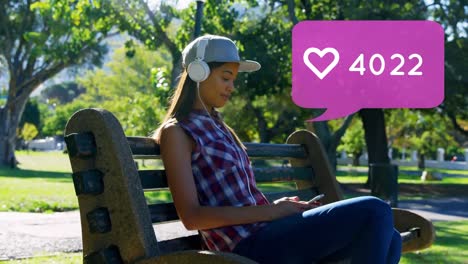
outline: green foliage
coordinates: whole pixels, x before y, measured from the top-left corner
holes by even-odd
[[[37,99],[31,98],[30,98],[27,103],[19,124],[20,128],[22,128],[25,123],[29,123],[34,125],[36,128],[40,126],[41,119],[40,116],[39,103]]]
[[[48,87],[41,91],[41,97],[43,101],[50,101],[54,99],[58,101],[58,102],[62,104],[70,102],[82,93],[84,92],[84,88],[79,86],[76,82],[66,82],[63,83],[52,85]]]
[[[446,117],[439,114],[433,110],[422,110],[396,109],[387,112],[387,134],[390,140],[392,146],[397,148],[416,149],[421,154],[435,156],[438,147],[446,149],[452,148],[457,148],[458,144],[454,139],[453,134],[449,131],[453,131],[453,126]]]
[[[42,131],[42,136],[48,136],[63,135],[66,124],[68,120],[72,115],[74,113],[79,110],[84,108],[91,107],[91,104],[81,101],[77,100],[73,102],[65,105],[57,105],[54,109],[49,112],[50,115],[46,119]]]
[[[5,0],[0,2],[0,56],[1,66],[8,69],[8,75],[11,81],[7,84],[9,97],[0,109],[0,123],[3,129],[0,133],[0,163],[6,164],[14,154],[18,125],[27,101],[32,92],[44,82],[68,67],[81,64],[87,64],[100,65],[107,50],[106,45],[102,42],[108,35],[114,24],[114,19],[109,12],[109,0],[45,0],[19,1]],[[3,115],[4,109],[11,109],[10,113]]]
[[[170,83],[170,73],[167,68],[163,67],[161,67],[155,68],[157,67],[151,69],[151,85],[155,90],[155,96],[160,99],[160,101],[163,105],[167,103],[168,104],[169,103],[169,99],[172,94],[169,83]]]
[[[231,37],[240,49],[240,57],[259,61],[262,65],[262,70],[249,74],[239,74],[236,86],[238,93],[246,99],[253,100],[258,96],[283,94],[283,91],[291,87],[291,33],[292,23],[288,21],[282,9],[272,9],[267,3],[256,3],[256,11],[248,9],[252,7],[246,1],[207,1],[204,10],[204,18],[202,22],[202,33],[207,34],[217,34]],[[189,8],[181,12],[180,18],[184,21],[177,35],[177,42],[181,50],[190,40],[193,27],[193,16],[194,8]]]
[[[79,79],[79,83],[86,89],[86,93],[80,96],[79,100],[85,102],[90,106],[103,108],[108,110],[115,114],[121,123],[127,135],[149,135],[153,129],[157,127],[165,113],[164,109],[168,98],[171,92],[169,89],[167,68],[169,67],[170,63],[167,59],[169,55],[165,49],[161,49],[157,52],[149,50],[141,45],[134,45],[135,54],[131,57],[126,56],[127,49],[123,48],[117,49],[112,59],[106,66],[107,70],[88,71],[83,78]]]
[[[174,7],[164,1],[161,1],[157,4],[159,5],[156,11],[149,10],[148,1],[139,0],[137,1],[111,1],[111,7],[109,10],[116,19],[114,22],[122,32],[126,32],[137,39],[150,49],[154,50],[158,49],[166,44],[166,48],[169,48],[171,53],[175,52],[169,47],[167,47],[167,29],[174,18],[178,18],[178,12]],[[129,50],[132,50],[132,45],[130,41],[128,45]]]
[[[362,120],[355,118],[352,123],[346,131],[344,135],[341,139],[341,143],[337,149],[339,151],[343,150],[351,154],[356,159],[360,157],[365,148],[364,129],[363,130]]]
[[[25,123],[22,128],[21,131],[21,138],[22,138],[27,141],[34,139],[38,134],[38,131],[35,125],[34,124],[26,123]]]
[[[31,5],[30,10],[40,16],[37,22],[40,27],[27,32],[26,31],[24,36],[27,41],[33,44],[32,53],[37,56],[43,56],[45,60],[70,60],[76,63],[81,63],[89,59],[95,64],[99,64],[103,55],[106,51],[105,46],[100,43],[102,39],[109,31],[113,25],[113,19],[107,15],[108,1],[100,0],[91,1],[79,0],[43,0],[45,1],[36,2]],[[84,53],[83,50],[89,50],[89,53]]]

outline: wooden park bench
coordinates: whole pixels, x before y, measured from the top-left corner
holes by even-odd
[[[85,109],[77,112],[70,119],[66,127],[65,138],[72,167],[74,186],[79,203],[82,232],[84,263],[252,263],[252,261],[240,256],[230,253],[215,252],[203,250],[202,243],[199,235],[184,236],[164,241],[157,240],[152,224],[179,220],[173,203],[147,204],[144,191],[154,191],[169,190],[164,170],[138,170],[134,159],[161,160],[159,147],[150,137],[126,137],[118,120],[108,111],[101,109]],[[344,199],[340,188],[331,170],[319,139],[313,134],[307,131],[297,131],[289,136],[285,144],[246,143],[248,155],[254,161],[261,159],[289,160],[292,166],[262,167],[254,167],[257,183],[289,182],[293,190],[267,193],[267,197],[272,200],[285,196],[298,195],[303,200],[308,199],[319,193],[327,194],[322,203],[328,203]],[[430,221],[408,211],[394,209],[395,226],[401,232],[404,245],[403,252],[422,249],[430,246],[434,239],[434,230]]]

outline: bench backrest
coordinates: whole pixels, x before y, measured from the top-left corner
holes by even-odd
[[[65,131],[67,147],[72,167],[75,190],[78,197],[82,227],[83,245],[83,253],[87,262],[104,262],[114,259],[120,259],[125,262],[131,262],[141,259],[155,256],[178,250],[200,248],[201,242],[199,236],[189,236],[158,242],[151,224],[178,220],[178,215],[172,202],[148,204],[143,192],[154,192],[167,191],[168,186],[164,169],[155,167],[148,170],[138,170],[134,160],[160,160],[159,146],[149,137],[126,137],[118,120],[108,111],[101,109],[84,109],[74,114],[69,121]],[[285,196],[297,195],[303,199],[308,199],[319,193],[325,193],[324,204],[342,199],[341,193],[318,138],[308,131],[299,131],[290,135],[285,144],[245,143],[249,156],[255,164],[257,160],[289,160],[290,165],[254,167],[256,180],[259,185],[270,185],[270,192],[265,194],[270,201]],[[279,182],[288,182],[293,184],[285,185],[275,184]]]

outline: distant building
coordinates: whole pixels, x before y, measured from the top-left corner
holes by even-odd
[[[38,139],[29,141],[26,143],[27,147],[27,149],[35,151],[47,151],[60,150],[64,150],[65,146],[65,144],[63,138],[59,137],[48,137],[44,139]]]

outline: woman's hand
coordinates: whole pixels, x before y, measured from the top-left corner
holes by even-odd
[[[307,210],[315,208],[321,205],[319,204],[321,203],[310,203],[310,204],[304,201],[300,201],[299,197],[295,196],[293,197],[284,197],[273,202],[273,219],[281,218],[287,216],[297,213],[301,213]]]

